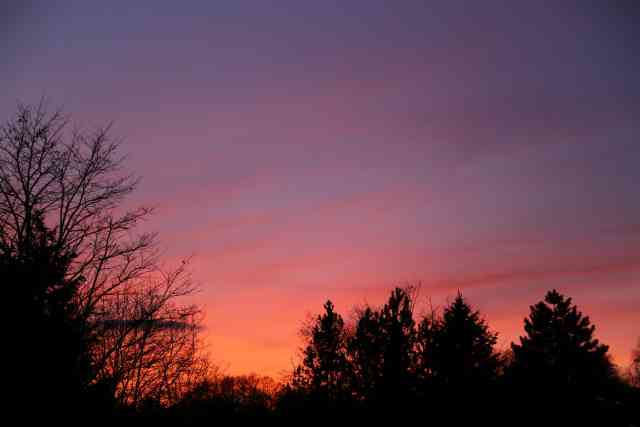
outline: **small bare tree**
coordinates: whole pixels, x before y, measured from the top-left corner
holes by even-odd
[[[137,406],[150,399],[166,405],[177,401],[196,384],[206,377],[208,368],[207,358],[202,354],[199,336],[201,312],[195,305],[176,305],[173,301],[194,291],[184,263],[181,267],[167,274],[161,273],[146,277],[143,284],[127,283],[119,293],[103,300],[100,305],[101,318],[99,322],[101,340],[94,350],[96,362],[101,368],[98,374],[100,381],[112,382],[116,398],[123,404]]]
[[[16,117],[0,127],[0,244],[19,256],[33,244],[35,221],[42,221],[51,232],[53,247],[61,253],[74,255],[66,274],[69,283],[80,283],[74,295],[77,316],[84,320],[94,341],[92,350],[96,381],[111,375],[119,398],[124,402],[135,403],[148,398],[170,401],[196,371],[204,366],[198,352],[199,312],[197,307],[179,305],[180,298],[191,294],[195,289],[186,277],[185,265],[170,273],[163,273],[159,266],[154,233],[135,233],[136,227],[153,212],[148,208],[124,209],[124,200],[136,189],[138,178],[123,171],[123,158],[118,155],[118,143],[109,137],[109,126],[88,133],[70,128],[68,120],[58,111],[50,114],[42,101],[37,107],[19,106]]]

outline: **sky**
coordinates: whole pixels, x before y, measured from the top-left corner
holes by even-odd
[[[156,207],[155,216],[143,226],[156,231],[168,265],[191,255],[193,276],[202,289],[195,299],[205,310],[205,334],[212,360],[230,374],[256,372],[277,377],[292,368],[300,342],[298,330],[330,298],[348,320],[355,305],[382,303],[393,286],[420,283],[420,303],[442,307],[459,289],[499,333],[501,349],[523,333],[523,318],[551,287],[567,294],[596,325],[596,337],[610,346],[616,363],[626,365],[640,331],[640,78],[640,31],[633,24],[640,16],[637,2],[559,1],[295,1],[217,1],[185,2],[9,1],[0,6],[0,121],[10,120],[19,103],[36,103],[45,98],[85,130],[113,122],[112,134],[121,140],[127,167],[143,178],[130,203]]]

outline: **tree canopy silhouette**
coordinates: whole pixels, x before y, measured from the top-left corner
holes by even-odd
[[[70,410],[72,402],[86,406],[89,402],[85,398],[91,390],[92,368],[89,351],[92,338],[80,316],[74,297],[82,280],[69,281],[65,276],[74,254],[59,251],[53,241],[53,235],[44,226],[41,218],[38,214],[30,223],[31,230],[26,232],[30,237],[19,249],[15,243],[9,245],[5,242],[0,242],[0,279],[4,286],[5,296],[11,303],[14,319],[18,319],[19,325],[11,334],[9,364],[17,378],[17,385],[11,393],[24,398],[28,395],[30,400],[53,418],[58,417]]]
[[[383,359],[382,376],[382,383],[384,398],[388,400],[396,399],[410,392],[412,385],[413,352],[416,338],[415,322],[413,318],[413,312],[414,304],[408,290],[396,287],[392,292],[387,303],[382,308],[379,316],[380,330],[382,341],[382,355]]]
[[[308,334],[308,342],[303,351],[303,357],[302,364],[296,369],[293,380],[298,388],[304,389],[313,395],[314,399],[325,399],[330,402],[335,402],[343,400],[347,391],[349,376],[346,349],[346,336],[343,319],[334,309],[332,301],[327,301],[324,306],[324,313],[316,318],[315,322],[306,333]]]
[[[433,384],[453,388],[459,393],[463,393],[472,387],[486,386],[497,378],[499,365],[499,355],[493,350],[497,340],[497,334],[490,331],[488,326],[478,311],[474,311],[459,292],[454,300],[445,308],[441,319],[423,326],[425,330],[421,335],[429,335],[429,342],[424,345],[424,356],[426,368],[430,373]],[[431,330],[427,333],[426,329],[429,325]]]
[[[347,346],[351,368],[353,395],[363,402],[391,404],[399,401],[411,391],[415,383],[413,375],[414,365],[414,348],[416,341],[416,329],[413,317],[414,304],[410,294],[410,289],[395,288],[391,293],[388,300],[381,308],[377,309],[367,306],[359,311],[354,330],[350,335]]]
[[[614,377],[614,368],[608,356],[608,347],[594,338],[595,327],[591,322],[588,316],[584,316],[572,302],[571,298],[566,297],[553,289],[547,293],[544,300],[531,307],[529,316],[524,320],[526,336],[520,337],[520,344],[511,344],[514,356],[512,367],[513,372],[521,381],[545,387],[557,391],[569,388],[583,392],[598,390]]]
[[[352,367],[352,376],[351,385],[357,398],[362,401],[374,401],[378,399],[378,394],[382,387],[382,377],[384,362],[384,338],[380,332],[380,313],[367,305],[359,314],[353,334],[348,341],[348,349]]]
[[[412,289],[395,288],[384,305],[378,308],[367,306],[357,309],[353,325],[346,325],[329,300],[306,332],[302,362],[294,371],[291,382],[281,389],[275,407],[283,414],[297,414],[301,420],[309,416],[309,409],[316,416],[352,416],[361,421],[391,414],[397,419],[413,417],[426,410],[434,423],[512,425],[515,419],[522,425],[561,425],[573,422],[589,425],[593,422],[624,426],[635,417],[631,409],[637,401],[637,396],[624,390],[607,355],[607,348],[593,337],[595,328],[569,299],[555,291],[549,291],[544,301],[532,306],[530,316],[525,321],[525,335],[514,345],[508,359],[495,350],[497,335],[459,292],[439,315],[433,309],[416,324]],[[533,407],[544,408],[521,419]],[[494,402],[504,402],[504,408],[497,412]],[[318,412],[319,407],[329,411]]]

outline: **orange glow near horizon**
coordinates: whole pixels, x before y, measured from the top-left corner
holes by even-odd
[[[279,379],[288,374],[299,360],[299,350],[303,343],[299,331],[303,324],[320,312],[325,299],[331,299],[347,322],[353,321],[353,309],[364,304],[379,305],[384,303],[393,285],[373,284],[369,286],[351,287],[337,283],[333,286],[318,287],[317,291],[300,293],[290,289],[277,290],[267,285],[252,291],[240,291],[216,296],[215,286],[203,292],[206,296],[198,300],[206,305],[206,337],[213,364],[230,374],[260,373]],[[540,286],[526,289],[522,297],[515,298],[504,291],[505,285],[483,286],[478,289],[462,286],[454,281],[448,289],[440,284],[437,292],[430,293],[428,282],[422,282],[416,312],[417,317],[426,311],[428,302],[440,310],[460,288],[473,307],[480,310],[492,329],[499,333],[497,350],[504,350],[523,333],[523,320],[529,313],[529,306],[542,299],[547,289]],[[609,301],[589,289],[578,284],[582,282],[580,277],[568,281],[564,276],[557,283],[565,281],[568,286],[554,286],[572,298],[583,313],[589,316],[596,327],[596,338],[610,346],[610,352],[614,362],[624,370],[630,362],[631,349],[637,337],[634,327],[638,319],[635,301],[612,297]],[[300,266],[297,271],[305,270]]]

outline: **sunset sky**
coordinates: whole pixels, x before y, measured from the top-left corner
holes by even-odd
[[[292,367],[300,341],[297,333],[303,321],[330,297],[347,319],[354,304],[381,303],[394,285],[421,282],[420,298],[441,307],[459,288],[500,334],[500,348],[517,339],[529,307],[553,287],[569,295],[597,326],[596,336],[610,346],[616,362],[625,366],[640,332],[640,32],[633,25],[640,17],[640,8],[632,1],[300,1],[149,1],[145,7],[126,1],[26,1],[0,7],[0,121],[11,119],[18,103],[37,103],[43,96],[85,129],[113,122],[112,135],[121,138],[127,167],[143,178],[130,203],[156,206],[156,214],[143,228],[158,231],[167,264],[193,255],[193,276],[202,288],[197,300],[206,310],[206,335],[213,361],[231,374],[255,372],[277,376]]]

